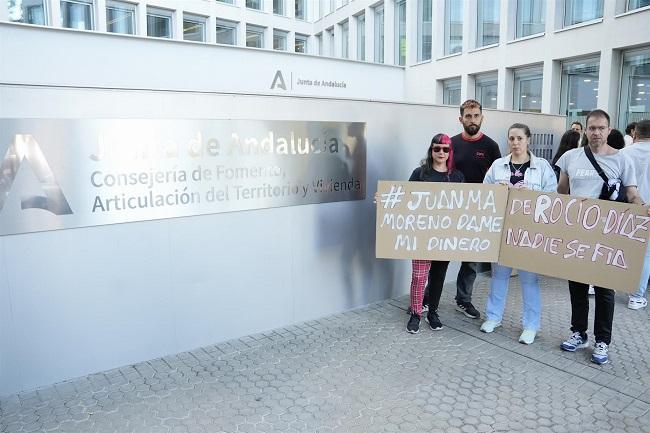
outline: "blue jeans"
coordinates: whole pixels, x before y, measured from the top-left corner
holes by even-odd
[[[650,276],[650,244],[649,242],[646,250],[644,262],[639,285],[639,291],[633,296],[641,297],[645,297],[647,287]]]
[[[518,271],[522,288],[523,306],[522,324],[524,329],[538,330],[540,326],[541,306],[541,297],[537,274],[521,270]],[[487,320],[501,322],[506,302],[510,275],[513,269],[493,262],[490,291],[487,302],[486,311]]]

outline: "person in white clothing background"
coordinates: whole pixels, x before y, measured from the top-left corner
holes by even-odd
[[[645,119],[636,124],[635,132],[636,140],[634,145],[625,148],[621,151],[632,160],[636,171],[638,193],[641,197],[644,204],[650,204],[650,173],[648,170],[648,165],[650,161],[650,119]],[[646,254],[638,292],[630,297],[628,303],[628,308],[635,310],[641,309],[647,306],[646,292],[649,278],[650,278],[650,243],[649,243]]]

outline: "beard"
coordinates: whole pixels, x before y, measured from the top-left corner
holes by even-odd
[[[474,125],[476,124],[472,124],[468,126],[464,124],[463,125],[464,130],[468,135],[472,136],[475,135],[479,132],[481,125],[482,124]]]

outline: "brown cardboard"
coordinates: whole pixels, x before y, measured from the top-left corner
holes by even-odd
[[[377,203],[376,238],[376,257],[381,258],[422,259],[452,261],[494,262],[498,258],[504,214],[507,201],[507,187],[499,185],[452,183],[378,181],[379,198]],[[411,210],[407,207],[411,203]]]
[[[650,220],[643,206],[602,200],[586,199],[564,195],[512,189],[509,194],[502,239],[499,263],[507,266],[547,275],[629,292],[637,291],[647,243]]]

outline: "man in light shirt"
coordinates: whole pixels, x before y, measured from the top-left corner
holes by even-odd
[[[609,115],[605,111],[598,109],[589,113],[586,120],[586,131],[587,143],[582,147],[565,152],[555,164],[561,169],[557,192],[585,198],[598,199],[604,182],[590,161],[585,150],[588,146],[603,171],[610,180],[618,179],[624,188],[629,202],[642,205],[642,200],[638,193],[636,174],[634,166],[627,156],[607,144],[607,137],[611,131]],[[594,337],[595,343],[591,359],[596,364],[604,364],[609,361],[608,350],[611,340],[615,301],[615,293],[612,289],[594,285],[595,293]],[[561,349],[570,352],[589,347],[587,334],[589,309],[588,284],[569,280],[569,287],[571,303],[571,336],[561,344]]]

